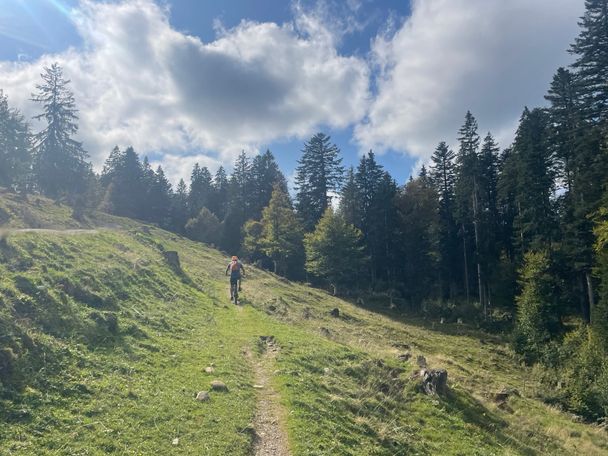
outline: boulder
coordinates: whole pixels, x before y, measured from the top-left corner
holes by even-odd
[[[206,391],[199,391],[196,396],[196,400],[201,402],[205,402],[210,400],[210,397],[208,392]]]
[[[446,369],[421,369],[419,375],[421,382],[422,391],[428,395],[441,395],[447,393],[447,382],[448,374]]]
[[[223,392],[227,392],[228,388],[226,384],[218,380],[213,380],[211,383],[211,389],[214,391]]]

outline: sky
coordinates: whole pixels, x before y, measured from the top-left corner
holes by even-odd
[[[31,118],[40,108],[29,101],[44,67],[58,61],[71,84],[80,113],[79,136],[98,171],[112,148],[132,145],[141,156],[147,155],[154,165],[161,164],[173,183],[188,176],[196,161],[214,171],[221,165],[229,168],[242,149],[252,155],[270,149],[291,182],[304,142],[317,132],[327,133],[341,150],[345,166],[356,166],[361,155],[371,149],[400,185],[425,162],[441,140],[457,148],[456,136],[468,109],[477,117],[481,134],[491,131],[503,148],[510,145],[523,108],[545,105],[543,97],[557,68],[572,61],[567,49],[578,33],[577,21],[584,11],[584,0],[222,0],[115,0],[0,0],[0,87],[9,98],[9,103]],[[43,126],[32,120],[34,132]]]

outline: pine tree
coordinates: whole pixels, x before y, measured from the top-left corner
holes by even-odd
[[[572,66],[575,71],[576,79],[576,86],[583,100],[583,111],[586,119],[594,123],[601,123],[608,120],[608,0],[585,0],[586,11],[580,23],[581,30],[569,52],[575,55],[576,59]]]
[[[306,231],[311,231],[330,205],[332,194],[339,191],[343,179],[344,169],[341,165],[342,160],[339,156],[340,151],[336,145],[330,143],[330,137],[322,133],[316,133],[304,146],[296,171],[296,208]]]
[[[223,221],[228,209],[228,202],[229,182],[224,168],[221,165],[216,172],[213,181],[213,197],[209,205],[210,210],[217,216],[219,220]]]
[[[303,258],[303,230],[295,214],[289,195],[279,182],[274,189],[269,204],[263,211],[261,220],[262,228],[262,235],[260,241],[261,249],[272,261],[275,273],[284,275],[288,274],[290,269],[298,268]]]
[[[276,184],[281,185],[285,192],[287,191],[287,182],[269,149],[264,154],[258,155],[253,159],[251,166],[251,193],[250,198],[251,200],[250,217],[254,219],[259,219],[263,210],[269,203],[274,188]]]
[[[377,279],[379,272],[391,259],[386,258],[386,252],[383,244],[384,232],[384,219],[386,204],[392,204],[392,199],[396,191],[395,184],[392,189],[386,188],[382,189],[385,173],[381,165],[376,161],[374,153],[370,150],[368,154],[362,157],[358,166],[355,176],[359,207],[359,219],[355,225],[362,232],[367,252],[370,258],[370,278],[373,285]]]
[[[241,248],[243,237],[242,229],[246,221],[250,219],[251,209],[251,165],[248,157],[243,150],[238,157],[235,163],[233,171],[229,181],[228,192],[228,209],[223,223],[222,242],[222,247],[231,252],[238,252]]]
[[[154,175],[152,183],[148,193],[148,203],[150,214],[150,221],[158,224],[164,228],[168,228],[170,225],[169,217],[171,212],[171,205],[173,193],[171,185],[165,175],[161,166],[159,165]]]
[[[147,194],[147,190],[144,185],[144,177],[143,168],[138,156],[135,152],[132,147],[128,147],[123,153],[116,145],[105,163],[101,178],[101,183],[105,190],[105,209],[114,214],[127,217],[137,218],[141,218],[145,215],[144,204]]]
[[[313,276],[330,285],[335,295],[345,288],[357,288],[361,274],[365,266],[366,259],[362,242],[362,233],[352,225],[346,223],[343,217],[334,213],[331,207],[328,207],[316,227],[314,232],[306,234],[304,242],[306,253],[306,271]]]
[[[345,183],[341,190],[340,197],[339,213],[348,224],[354,225],[360,222],[360,209],[359,194],[355,177],[355,173],[352,166],[347,170]]]
[[[437,277],[439,273],[436,260],[437,254],[436,237],[435,233],[439,219],[437,194],[433,187],[424,179],[419,177],[409,181],[399,192],[395,203],[398,211],[399,241],[401,245],[402,254],[400,262],[403,293],[410,303],[411,308],[419,306],[423,299],[432,296],[437,287]]]
[[[442,295],[444,299],[454,297],[458,285],[461,281],[458,272],[460,265],[456,223],[454,216],[454,190],[456,177],[454,160],[456,155],[449,148],[445,142],[441,142],[435,150],[431,158],[432,164],[430,172],[431,183],[439,197],[437,236],[437,247]]]
[[[64,79],[62,69],[55,62],[50,68],[46,66],[41,76],[44,82],[36,86],[38,92],[32,95],[32,100],[42,105],[43,112],[33,119],[45,119],[47,124],[45,128],[35,136],[34,148],[35,154],[34,170],[38,187],[44,193],[51,197],[56,198],[66,195],[73,196],[84,191],[86,182],[90,171],[90,165],[86,162],[88,155],[83,149],[81,143],[72,139],[78,129],[78,117],[73,94],[68,87],[69,80]]]
[[[187,223],[189,215],[188,202],[188,189],[186,184],[183,179],[180,179],[172,198],[171,203],[171,213],[170,217],[172,230],[173,230],[179,233],[184,233],[186,223]]]
[[[191,216],[193,217],[197,216],[204,207],[208,207],[211,203],[213,198],[212,177],[207,167],[200,167],[198,163],[196,163],[193,168],[191,175],[190,191],[188,199],[189,207]]]
[[[480,211],[479,200],[479,169],[478,156],[480,140],[477,121],[468,110],[465,117],[465,122],[459,131],[460,148],[456,157],[457,169],[457,177],[455,187],[455,214],[459,229],[459,233],[462,240],[462,250],[464,281],[467,300],[470,301],[471,263],[475,261],[477,273],[476,275],[479,301],[485,311],[484,280],[482,267],[478,253],[481,242],[479,224]]]
[[[0,186],[6,187],[22,192],[28,189],[30,179],[31,155],[32,138],[28,125],[19,111],[9,107],[8,99],[0,88]]]

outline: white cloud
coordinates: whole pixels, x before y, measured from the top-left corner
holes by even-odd
[[[55,55],[46,55],[32,62],[0,62],[0,84],[12,103],[29,116],[38,110],[28,99],[38,81],[42,67],[56,61],[63,65],[65,76],[71,80],[80,113],[80,137],[98,167],[114,145],[133,145],[139,154],[165,154],[159,160],[174,179],[188,174],[193,157],[209,164],[229,163],[242,149],[251,151],[278,138],[305,137],[321,126],[341,128],[359,121],[367,110],[369,73],[366,62],[358,58],[339,55],[329,32],[319,23],[308,22],[309,28],[293,24],[258,23],[245,21],[233,29],[216,28],[219,34],[215,41],[207,43],[173,29],[168,20],[168,11],[151,0],[133,0],[116,3],[99,3],[83,0],[72,16],[84,45]],[[203,151],[197,155],[191,155],[194,150]]]
[[[481,135],[490,129],[505,147],[510,141],[524,105],[535,106],[544,103],[543,97],[556,69],[568,63],[570,59],[566,51],[578,32],[577,19],[584,11],[584,0],[413,0],[412,14],[392,36],[378,36],[372,47],[374,64],[378,67],[377,91],[366,120],[355,128],[355,136],[362,149],[372,147],[379,151],[389,148],[407,153],[423,161],[428,158],[439,141],[446,140],[455,145],[456,134],[463,121],[466,110],[470,109],[479,121]]]

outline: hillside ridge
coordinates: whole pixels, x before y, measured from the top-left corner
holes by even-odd
[[[142,231],[142,223],[96,213],[83,222],[72,221],[69,209],[39,197],[21,202],[11,195],[1,194],[0,206],[11,218],[2,227],[11,229],[0,244],[0,349],[2,353],[0,455],[8,454],[248,454],[258,446],[260,388],[273,398],[287,435],[290,454],[607,454],[608,438],[603,429],[576,421],[572,417],[535,399],[535,384],[530,369],[523,367],[500,336],[485,334],[464,325],[442,324],[395,313],[381,297],[366,299],[367,310],[324,292],[249,266],[243,285],[242,306],[237,308],[228,301],[228,284],[224,275],[225,255],[204,245],[151,226]],[[425,396],[411,377],[418,355],[424,356],[429,366],[447,368],[449,391],[446,396]],[[178,251],[182,268],[180,273],[165,263],[162,251]],[[263,337],[270,337],[279,349],[268,357]],[[496,402],[495,395],[504,389],[518,391],[503,402]],[[210,388],[211,380],[221,380],[229,391],[217,392]],[[210,401],[196,401],[195,394],[209,389]],[[265,368],[264,386],[256,366]],[[63,236],[74,229],[78,236]]]

